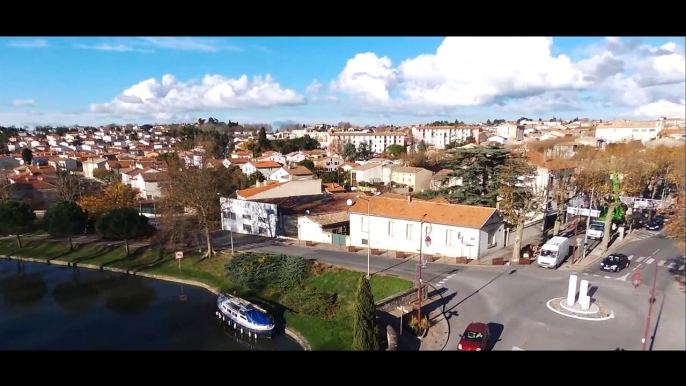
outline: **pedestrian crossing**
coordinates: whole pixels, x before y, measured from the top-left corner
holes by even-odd
[[[453,277],[454,277],[454,274],[450,274],[444,278],[438,283],[437,282],[436,287],[441,287],[449,280]]]
[[[582,272],[581,274],[585,276],[601,277],[607,279],[611,279],[625,281],[630,277],[632,273],[639,269],[641,269],[653,264],[658,267],[662,267],[670,272],[683,272],[686,268],[686,261],[682,260],[666,259],[658,259],[648,256],[640,256],[630,255],[626,257],[631,262],[629,267],[634,266],[626,270],[622,270],[622,272],[627,271],[622,277],[613,277],[604,273],[603,274],[590,272]]]
[[[655,232],[648,231],[644,230],[640,230],[642,231],[637,231],[637,235],[633,237],[637,240],[644,240],[655,236],[658,234]]]

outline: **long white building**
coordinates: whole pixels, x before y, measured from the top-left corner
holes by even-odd
[[[477,126],[430,126],[422,127],[414,126],[412,129],[412,134],[417,144],[422,141],[435,149],[445,149],[446,145],[447,145],[454,141],[461,142],[466,140],[471,137],[477,137],[481,129]]]
[[[378,132],[374,133],[362,132],[339,132],[335,133],[330,133],[328,147],[329,150],[336,149],[340,146],[341,150],[347,143],[352,143],[357,149],[360,143],[365,142],[372,153],[380,154],[390,146],[397,145],[406,146],[406,136],[404,132]]]
[[[596,127],[596,138],[601,139],[608,143],[624,142],[638,140],[644,142],[652,140],[656,138],[658,133],[663,127],[663,121],[620,121],[599,123]]]

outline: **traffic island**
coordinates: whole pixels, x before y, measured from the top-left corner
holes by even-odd
[[[552,299],[547,302],[547,307],[552,311],[560,315],[576,319],[590,321],[601,321],[615,318],[612,310],[593,299],[588,294],[589,284],[587,280],[582,280],[580,284],[578,302],[576,297],[577,283],[578,279],[576,275],[570,275],[570,278],[567,297],[561,297]]]

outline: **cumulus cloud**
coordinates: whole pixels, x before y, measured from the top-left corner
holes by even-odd
[[[20,48],[44,48],[48,47],[48,42],[43,39],[35,39],[31,40],[14,40],[7,43],[7,46],[11,47]]]
[[[663,117],[672,118],[685,118],[686,114],[686,106],[685,101],[683,98],[679,103],[669,102],[671,101],[662,100],[641,106],[634,111],[634,115],[638,117],[647,118]]]
[[[306,93],[311,94],[318,94],[322,86],[322,85],[316,78],[306,89]]]
[[[506,111],[541,112],[583,110],[592,100],[582,96],[590,92],[603,94],[594,99],[599,106],[638,108],[662,101],[670,102],[655,105],[642,111],[679,104],[684,98],[684,49],[672,41],[659,47],[649,45],[637,39],[606,38],[602,44],[593,46],[582,60],[573,61],[566,55],[552,55],[551,50],[553,39],[545,37],[447,37],[435,52],[408,59],[395,66],[388,57],[380,57],[370,52],[358,54],[348,61],[340,74],[330,84],[331,90],[348,94],[360,101],[363,110],[371,112],[404,112],[419,115],[453,113],[458,107],[497,106]]]
[[[103,51],[126,52],[135,51],[133,50],[139,51],[143,51],[140,49],[135,49],[131,46],[123,44],[115,44],[102,43],[98,44],[91,45],[81,44],[75,44],[73,48],[81,49],[85,49]]]
[[[32,99],[16,99],[12,101],[12,105],[15,106],[34,106],[35,104],[34,100]]]
[[[310,95],[310,101],[315,102],[338,102],[341,100],[334,95],[330,95],[320,96],[320,91],[323,87],[322,83],[315,79],[306,89],[306,93]]]
[[[152,78],[141,82],[127,89],[113,100],[107,103],[96,103],[90,105],[90,111],[96,113],[105,113],[117,115],[127,115],[148,116],[160,119],[170,119],[181,114],[192,112],[234,109],[268,108],[279,106],[292,106],[301,105],[307,103],[305,97],[290,89],[285,89],[269,75],[263,76],[256,76],[251,80],[245,75],[235,79],[229,78],[219,75],[206,75],[201,81],[191,80],[186,82],[180,81],[172,75],[167,74],[159,80]]]

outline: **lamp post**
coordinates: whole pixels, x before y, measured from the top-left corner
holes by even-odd
[[[591,216],[591,211],[593,210],[594,188],[593,188],[591,192],[591,197],[589,203],[589,211],[586,224],[586,228],[584,234],[584,239],[583,244],[582,255],[580,259],[578,260],[584,259],[586,255],[588,240],[588,233],[590,228]]]
[[[423,249],[424,227],[425,222],[424,220],[427,215],[428,214],[424,214],[420,220],[419,257],[418,283],[418,316],[417,320],[421,322],[422,310],[421,312],[422,302],[422,293],[423,285],[422,280],[423,258],[422,253]],[[427,232],[426,240],[427,248],[430,244],[430,239]]]
[[[650,326],[651,322],[653,305],[655,302],[655,293],[657,278],[658,269],[656,268],[654,271],[654,279],[652,288],[650,294],[648,316],[647,314],[646,324],[642,347],[642,351],[646,351],[648,346],[648,339],[650,332]]]
[[[358,194],[355,198],[363,200],[367,202],[367,242],[367,278],[370,278],[370,266],[371,244],[371,240],[370,217],[370,206],[371,200],[370,198],[366,198]],[[352,206],[355,202],[349,198],[346,202],[348,206]]]

